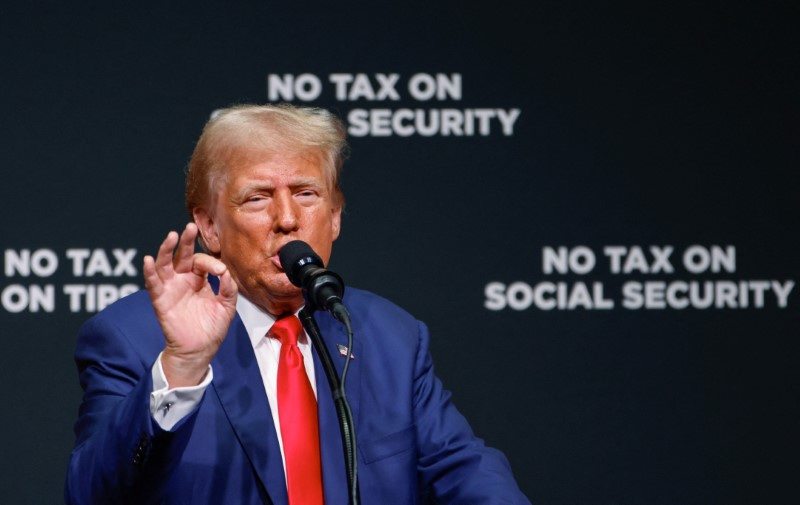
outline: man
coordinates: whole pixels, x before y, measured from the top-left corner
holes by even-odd
[[[294,316],[304,304],[301,291],[290,283],[277,260],[280,247],[295,239],[306,241],[326,264],[340,229],[343,198],[338,184],[345,138],[343,125],[326,111],[279,106],[238,106],[222,112],[208,122],[190,160],[186,196],[187,208],[193,220],[180,235],[170,231],[155,257],[144,258],[145,291],[126,297],[88,321],[79,333],[76,356],[84,397],[76,427],[76,446],[71,456],[65,492],[67,503],[303,504],[308,503],[347,504],[348,498],[342,444],[333,402],[318,358]],[[370,293],[348,288],[345,298],[356,338],[351,355],[346,390],[353,412],[359,442],[358,463],[361,503],[528,503],[515,484],[505,457],[476,439],[433,373],[426,327],[394,305]],[[347,359],[338,352],[346,341],[345,329],[325,312],[314,315],[339,370]],[[206,253],[194,253],[195,240],[200,240]]]

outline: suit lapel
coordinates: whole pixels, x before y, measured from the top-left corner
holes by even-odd
[[[331,393],[331,389],[318,354],[319,350],[315,348],[314,353],[315,377],[316,377],[321,446],[321,458],[325,501],[326,505],[348,505],[347,478],[340,427]],[[347,336],[343,325],[337,322],[328,314],[317,312],[315,317],[324,342],[337,370],[337,375],[341,377],[341,371],[346,358],[340,354],[337,344],[347,346]],[[360,372],[359,360],[360,346],[356,341],[352,353],[355,357],[350,363],[345,385],[346,396],[351,407],[357,430],[358,419]]]
[[[214,377],[212,384],[226,414],[241,444],[261,482],[273,503],[278,504],[286,504],[288,500],[281,456],[276,433],[259,369],[252,346],[245,328],[237,314],[232,323],[226,338],[212,362]]]

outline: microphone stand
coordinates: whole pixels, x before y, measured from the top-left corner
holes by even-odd
[[[329,351],[323,341],[318,327],[313,317],[313,309],[309,310],[309,303],[299,312],[299,318],[305,330],[310,337],[314,347],[318,350],[318,354],[330,386],[340,426],[344,452],[348,483],[349,505],[358,505],[359,499],[357,476],[357,449],[354,423],[352,413],[345,394],[344,382],[349,361],[349,356],[352,352],[352,331],[348,319],[344,319],[348,334],[348,341],[347,354],[341,380],[337,374]]]

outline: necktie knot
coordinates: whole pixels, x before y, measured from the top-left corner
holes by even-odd
[[[282,345],[296,346],[299,336],[303,330],[300,320],[294,315],[290,315],[279,319],[275,322],[269,331],[270,336],[281,341]]]

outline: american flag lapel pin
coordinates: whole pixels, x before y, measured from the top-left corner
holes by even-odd
[[[345,346],[341,344],[337,344],[338,351],[341,356],[347,356],[348,352],[348,348]],[[350,353],[350,358],[351,360],[355,359],[354,355]]]

